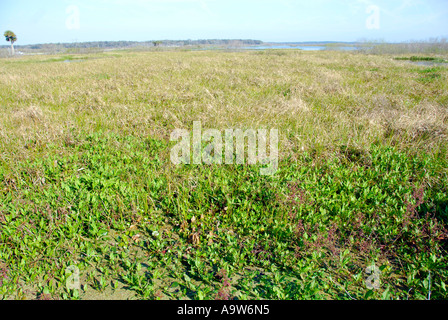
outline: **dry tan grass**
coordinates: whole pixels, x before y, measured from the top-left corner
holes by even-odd
[[[18,122],[22,123],[28,121],[28,120],[37,121],[41,120],[43,117],[43,113],[41,109],[39,107],[35,106],[31,106],[25,109],[15,111],[13,115],[14,119]]]
[[[428,147],[438,143],[446,141],[447,135],[448,113],[448,109],[442,106],[426,101],[424,101],[415,107],[407,110],[404,106],[393,106],[386,98],[381,97],[377,100],[377,107],[364,112],[361,116],[362,119],[368,120],[371,125],[377,128],[379,132],[386,136],[395,135],[407,142],[422,142]]]
[[[447,86],[444,82],[446,70],[441,70],[442,79],[431,83],[423,84],[416,81],[416,66],[395,61],[391,57],[359,55],[343,52],[313,52],[285,51],[280,54],[251,52],[153,52],[125,53],[118,57],[111,55],[92,55],[77,63],[54,61],[57,57],[29,57],[0,61],[0,88],[4,115],[0,122],[0,133],[13,137],[33,136],[44,143],[50,141],[64,141],[67,126],[75,126],[77,130],[91,131],[100,128],[140,135],[158,135],[166,138],[175,127],[191,128],[193,121],[202,121],[204,127],[221,129],[232,128],[280,128],[280,140],[285,153],[305,147],[328,146],[338,142],[366,146],[392,132],[408,144],[412,137],[432,141],[428,144],[441,143],[446,133],[446,116]],[[16,149],[21,150],[19,142]]]

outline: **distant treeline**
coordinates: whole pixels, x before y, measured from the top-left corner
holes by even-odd
[[[194,46],[209,45],[224,46],[247,45],[260,45],[264,42],[259,40],[241,39],[205,39],[203,40],[164,40],[138,41],[103,41],[85,42],[63,43],[38,44],[24,45],[16,45],[16,48],[20,50],[50,50],[58,48],[59,49],[88,48],[97,48],[104,49],[140,47],[163,46]],[[2,47],[7,47],[9,46],[3,45]]]

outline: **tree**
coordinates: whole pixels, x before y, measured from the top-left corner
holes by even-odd
[[[17,38],[13,31],[7,30],[4,34],[5,37],[7,42],[11,42],[11,54],[14,55],[14,45],[13,45],[17,40]]]

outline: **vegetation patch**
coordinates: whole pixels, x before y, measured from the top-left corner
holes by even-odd
[[[90,59],[68,66],[62,63],[32,64],[36,57],[22,57],[24,63],[0,61],[0,89],[4,116],[0,118],[0,298],[8,299],[318,299],[447,299],[448,187],[446,88],[444,68],[419,69],[391,62],[390,56],[356,55],[345,52],[290,52],[280,57],[250,52],[190,52],[119,52],[122,56],[111,59]],[[177,128],[191,130],[194,121],[201,121],[203,129],[279,129],[279,166],[275,176],[260,175],[261,165],[174,165],[170,160],[172,130]],[[434,74],[441,75],[424,85],[414,79]],[[78,269],[80,287],[72,287],[74,271]]]
[[[437,63],[448,63],[448,60],[442,58],[434,57],[416,56],[412,56],[410,57],[395,57],[394,60],[402,60],[416,62],[421,61],[425,61]]]

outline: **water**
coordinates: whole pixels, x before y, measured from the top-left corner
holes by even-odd
[[[409,61],[410,63],[415,64],[421,66],[445,66],[448,64],[446,63],[430,61]]]
[[[250,46],[244,47],[244,49],[251,50],[257,50],[278,49],[298,49],[306,51],[314,51],[331,50],[352,51],[357,50],[357,48],[355,47],[345,46],[337,47],[315,46],[310,46],[290,45],[285,44],[283,45],[270,45],[254,46]]]
[[[69,63],[80,62],[84,61],[84,59],[69,59],[62,61],[65,63]]]

